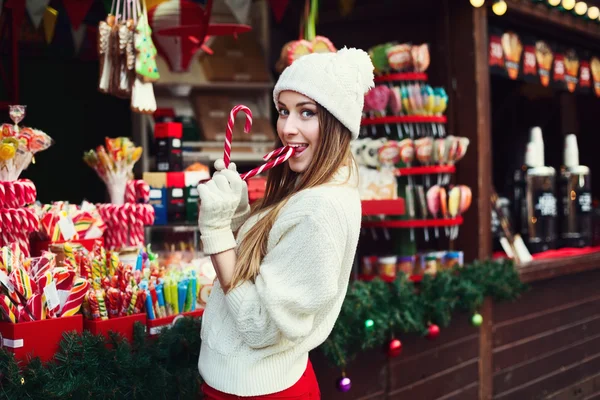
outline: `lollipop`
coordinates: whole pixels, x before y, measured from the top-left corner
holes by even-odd
[[[440,186],[436,185],[432,185],[428,190],[426,195],[427,207],[432,216],[437,219],[438,214],[440,210]],[[436,226],[434,230],[435,236],[437,239],[439,236],[439,231]]]
[[[454,156],[454,162],[456,162],[460,160],[465,156],[469,143],[470,142],[468,138],[464,137],[458,137],[457,140],[456,148],[456,152]]]
[[[456,218],[459,212],[459,210],[461,191],[458,186],[454,186],[450,191],[448,197],[448,213],[451,218]],[[450,238],[453,239],[453,237]]]
[[[413,67],[415,72],[425,72],[429,66],[430,60],[429,48],[427,44],[417,45],[417,46],[413,45],[410,50],[412,59]]]
[[[433,139],[430,137],[425,137],[416,140],[415,143],[416,152],[416,156],[422,166],[427,166],[431,163],[433,143]],[[425,179],[425,183],[428,188],[430,185],[430,176],[426,174]]]
[[[440,186],[439,194],[440,202],[440,206],[441,216],[443,219],[447,219],[448,217],[447,200],[447,194],[446,189],[442,186]],[[449,235],[447,226],[445,230],[447,236]]]
[[[472,193],[470,187],[463,185],[458,186],[460,193],[460,200],[458,208],[458,215],[461,215],[468,210],[471,204],[472,200]],[[453,238],[457,238],[459,231],[459,227],[458,225],[454,227],[454,233]]]
[[[378,85],[369,91],[365,96],[364,103],[364,107],[368,110],[371,117],[376,116],[385,116],[387,107],[391,93],[391,89],[386,86]],[[386,134],[390,134],[389,126],[385,123]]]

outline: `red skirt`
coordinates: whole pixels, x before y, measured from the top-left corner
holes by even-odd
[[[291,387],[280,392],[267,395],[245,397],[223,393],[203,383],[202,389],[205,400],[236,400],[240,399],[247,400],[272,399],[289,400],[321,400],[320,392],[315,373],[309,360],[305,371],[299,380]]]

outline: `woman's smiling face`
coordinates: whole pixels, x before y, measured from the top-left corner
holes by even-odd
[[[279,115],[277,122],[277,132],[280,139],[284,146],[288,145],[296,148],[296,152],[288,161],[291,170],[297,173],[302,173],[306,171],[312,160],[319,140],[320,130],[316,102],[309,98],[296,92],[287,90],[280,93],[277,107]]]

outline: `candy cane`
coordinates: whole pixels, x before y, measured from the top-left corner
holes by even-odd
[[[264,161],[270,161],[279,156],[283,153],[288,149],[288,146],[283,146],[266,154],[263,158]]]
[[[247,107],[243,105],[237,105],[231,110],[227,126],[225,142],[224,147],[224,160],[226,168],[230,165],[231,146],[233,133],[233,129],[235,122],[235,118],[238,112],[243,111],[246,115],[246,119],[244,129],[244,133],[249,133],[252,125],[252,114],[251,110]]]
[[[286,146],[287,150],[282,154],[273,160],[258,167],[240,176],[244,181],[255,176],[274,167],[283,163],[289,159],[295,152],[295,148]]]
[[[150,190],[149,186],[145,181],[141,180],[131,180],[127,182],[125,197],[125,201],[128,203],[147,203],[149,200],[149,196]]]

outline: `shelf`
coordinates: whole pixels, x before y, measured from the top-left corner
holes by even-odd
[[[213,162],[218,159],[223,158],[223,151],[202,151],[200,152],[183,152],[183,157],[189,160],[190,159],[200,161],[204,161]],[[251,163],[260,162],[264,162],[263,158],[264,154],[262,153],[238,152],[232,151],[231,156],[231,160],[237,164],[242,162]]]
[[[426,175],[446,173],[455,173],[456,169],[454,165],[442,165],[440,166],[427,166],[404,168],[398,168],[396,171],[396,175],[399,176],[422,175]]]
[[[358,276],[358,280],[363,281],[369,282],[375,279],[375,278],[379,278],[385,282],[391,283],[395,281],[396,278],[389,278],[376,275],[372,276],[363,275],[359,274]],[[423,277],[423,275],[412,275],[408,277],[408,280],[417,283],[422,281]]]
[[[389,124],[412,123],[446,123],[447,121],[446,116],[424,116],[412,115],[410,116],[391,116],[371,118],[366,118],[361,120],[361,125],[376,125]]]
[[[182,146],[184,149],[189,148],[201,148],[208,147],[210,148],[221,147],[225,146],[223,141],[183,141]],[[249,147],[254,149],[258,149],[262,151],[266,148],[272,149],[274,145],[274,141],[236,141],[235,146],[245,147]]]
[[[561,257],[549,258],[537,258],[530,262],[517,267],[520,275],[523,282],[531,282],[554,278],[560,276],[578,273],[598,269],[600,269],[600,248],[594,247],[595,248],[581,249],[568,253]],[[534,255],[534,257],[539,257],[539,255]]]
[[[362,216],[379,215],[394,215],[396,216],[405,214],[405,203],[404,199],[400,198],[395,200],[366,200],[362,201]]]
[[[169,231],[177,233],[184,232],[195,232],[199,230],[197,224],[189,223],[174,223],[176,224],[158,225],[147,226],[148,229],[164,231]]]
[[[436,219],[394,220],[372,221],[362,221],[362,227],[371,227],[394,228],[418,228],[441,227],[457,226],[463,224],[463,217],[460,216],[452,219]]]
[[[397,73],[378,76],[374,79],[375,83],[389,82],[404,81],[427,81],[428,77],[426,73],[417,73],[411,72],[413,73]]]

